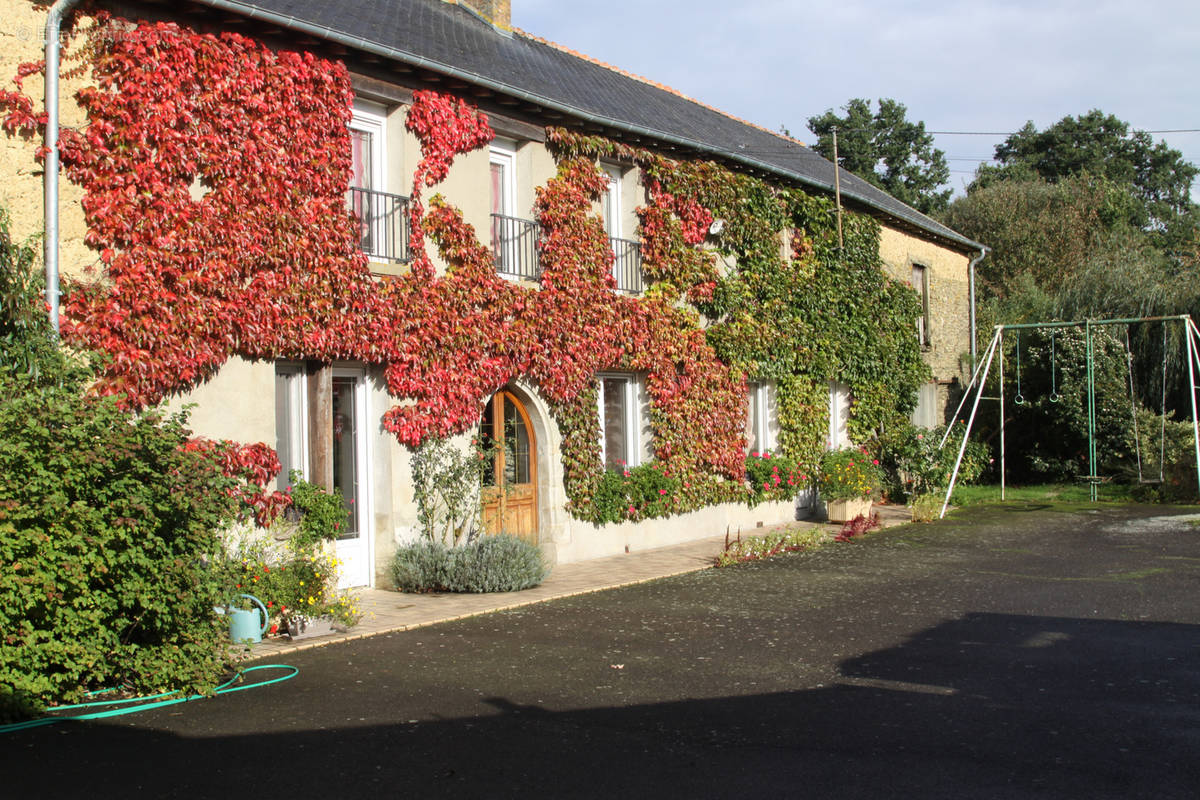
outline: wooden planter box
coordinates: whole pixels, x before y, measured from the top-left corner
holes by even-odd
[[[827,501],[827,516],[830,522],[843,523],[852,520],[861,515],[868,516],[873,502],[868,498],[854,498],[846,500],[835,500]]]

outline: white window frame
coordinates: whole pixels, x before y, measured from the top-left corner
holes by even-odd
[[[847,433],[847,422],[849,414],[850,398],[850,386],[832,380],[829,385],[829,427],[827,443],[827,449],[836,450],[852,444]]]
[[[622,210],[622,196],[621,192],[622,180],[622,169],[616,165],[602,163],[601,167],[608,178],[608,185],[605,192],[605,196],[601,201],[601,212],[607,236],[611,239],[623,239]],[[610,218],[604,218],[604,205],[606,199],[610,210]]]
[[[306,480],[309,475],[309,439],[307,374],[302,363],[296,362],[281,361],[275,363],[276,391],[278,395],[278,379],[281,375],[284,379],[287,401],[287,412],[286,429],[283,433],[287,438],[293,461],[298,462],[293,465]],[[290,484],[290,476],[282,475],[277,479],[286,485]],[[276,447],[280,437],[279,422],[277,413],[276,424]]]
[[[607,372],[597,374],[598,385],[597,400],[597,409],[600,426],[601,465],[608,465],[607,438],[606,433],[607,419],[605,414],[603,380],[620,380],[624,382],[625,428],[627,432],[625,466],[637,466],[641,461],[640,396],[638,376],[632,373]]]
[[[372,567],[374,560],[374,532],[372,524],[373,508],[372,475],[369,465],[374,464],[369,422],[371,411],[369,378],[364,368],[338,365],[333,367],[332,378],[351,378],[354,382],[354,408],[357,421],[355,428],[355,469],[357,481],[357,497],[354,512],[358,536],[348,540],[339,539],[334,541],[335,551],[340,562],[338,588],[343,589],[358,586],[371,586],[375,582]]]
[[[914,262],[911,266],[913,279],[920,275],[920,287],[914,286],[921,304],[921,313],[918,317],[916,322],[919,345],[924,349],[928,348],[932,345],[931,328],[930,301],[930,286],[931,270],[925,265]]]
[[[386,177],[387,173],[385,140],[386,132],[386,119],[384,106],[356,99],[348,126],[350,130],[370,134],[370,150],[369,191],[386,192]],[[372,231],[372,238],[377,248],[383,248],[386,236],[385,221],[382,214],[376,214],[376,219],[369,221]],[[367,253],[368,257],[379,255],[378,253]]]
[[[489,152],[489,183],[488,187],[489,199],[489,226],[495,226],[490,214],[498,213],[506,217],[514,218],[518,216],[515,212],[516,206],[516,152],[517,146],[515,141],[503,139],[495,139],[491,144]],[[491,209],[491,180],[490,169],[492,165],[503,166],[503,179],[501,189],[502,210],[496,211]],[[514,265],[517,255],[516,243],[508,242],[501,242],[504,251],[504,261]],[[499,276],[507,280],[519,281],[521,276],[505,271],[499,271]]]
[[[498,212],[506,216],[514,217],[519,216],[515,213],[516,205],[516,141],[497,139],[491,143],[489,153],[489,165],[496,164],[504,167],[504,180],[501,194],[504,205],[504,209]],[[490,172],[489,175],[489,213],[493,213],[490,208]]]
[[[777,445],[774,434],[775,422],[771,413],[774,409],[774,405],[771,401],[774,390],[773,382],[752,380],[748,382],[748,411],[747,430],[750,435],[747,444],[748,452],[773,452]],[[755,451],[754,442],[759,442],[760,447]]]

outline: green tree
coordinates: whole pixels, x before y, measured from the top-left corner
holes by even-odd
[[[814,148],[828,159],[833,160],[833,131],[837,130],[839,163],[842,167],[877,186],[903,202],[926,214],[937,213],[946,207],[951,194],[951,189],[942,189],[950,175],[944,153],[933,146],[933,136],[925,131],[924,123],[908,121],[906,106],[892,99],[880,99],[878,111],[873,112],[871,101],[855,97],[844,106],[845,116],[838,116],[831,108],[822,115],[809,118],[808,127],[818,138]]]
[[[980,263],[978,276],[986,296],[1006,296],[1014,292],[1019,278],[1027,277],[1044,291],[1055,293],[1072,283],[1090,261],[1114,248],[1128,251],[1136,243],[1145,242],[1146,235],[1128,222],[1135,202],[1124,188],[1106,179],[1084,174],[1065,177],[1055,183],[1036,176],[978,183],[948,206],[940,218],[951,228],[992,248],[992,253]]]
[[[1200,214],[1190,195],[1192,185],[1200,170],[1163,141],[1155,142],[1146,131],[1130,130],[1128,123],[1097,109],[1077,117],[1068,116],[1040,132],[1031,121],[995,148],[996,165],[982,165],[969,192],[1004,180],[1038,178],[1054,183],[1081,175],[1101,177],[1127,190],[1135,202],[1128,207],[1130,223],[1154,234],[1167,248],[1180,249],[1195,241]]]

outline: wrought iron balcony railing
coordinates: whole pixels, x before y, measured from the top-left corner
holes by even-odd
[[[409,245],[409,197],[355,187],[347,190],[347,206],[359,220],[361,243],[361,249],[373,260],[395,263],[405,263],[411,260]]]
[[[610,241],[614,255],[613,273],[616,281],[618,290],[634,294],[640,294],[644,291],[641,257],[640,242],[610,237]]]
[[[497,270],[499,274],[526,279],[537,279],[539,272],[538,245],[540,238],[540,226],[534,221],[497,214],[492,214],[492,245]]]

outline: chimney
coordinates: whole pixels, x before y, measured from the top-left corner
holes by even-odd
[[[506,31],[511,31],[511,0],[445,0],[463,6],[499,29]]]

